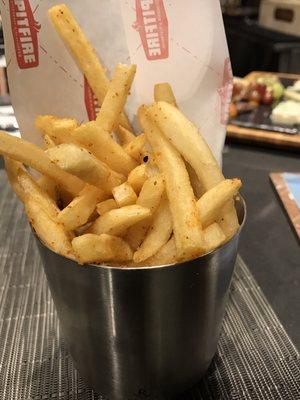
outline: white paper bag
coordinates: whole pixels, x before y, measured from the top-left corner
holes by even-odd
[[[71,9],[79,23],[95,48],[103,64],[110,72],[118,62],[137,64],[137,72],[132,93],[127,102],[127,112],[132,123],[138,106],[142,103],[151,103],[153,99],[153,87],[155,83],[169,82],[172,86],[180,108],[198,127],[207,140],[216,156],[220,162],[225,135],[225,127],[232,88],[232,76],[222,19],[219,0],[88,0],[64,1]],[[79,69],[49,20],[47,12],[50,7],[61,2],[46,0],[2,0],[0,4],[4,31],[6,59],[11,97],[22,135],[33,142],[40,143],[41,138],[34,128],[35,117],[40,114],[50,114],[74,117],[80,122],[95,118],[95,99]]]

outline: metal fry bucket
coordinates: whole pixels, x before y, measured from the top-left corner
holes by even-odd
[[[229,288],[233,273],[241,228],[231,240],[213,252],[193,260],[174,265],[134,268],[119,268],[104,266],[80,266],[75,262],[51,251],[37,239],[39,249],[64,336],[77,369],[86,383],[109,400],[132,400],[140,398],[159,399],[168,398],[183,392],[197,383],[206,371],[215,353]],[[240,198],[236,203],[239,219],[242,227],[245,217],[245,203]]]

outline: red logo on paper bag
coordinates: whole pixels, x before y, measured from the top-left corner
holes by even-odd
[[[20,69],[25,69],[37,67],[39,64],[38,39],[38,33],[41,27],[35,20],[32,11],[29,0],[9,0],[11,24],[15,47],[18,65]]]
[[[86,109],[88,116],[89,120],[95,120],[100,108],[98,101],[86,79],[85,77],[84,79],[84,96]]]
[[[229,105],[231,100],[233,85],[233,78],[230,60],[229,58],[226,58],[224,62],[223,76],[222,85],[219,89],[218,87],[218,93],[220,97],[221,103],[221,124],[227,125],[229,110]]]
[[[168,58],[169,54],[169,44],[168,21],[164,6],[163,0],[136,0],[136,9],[137,19],[133,26],[139,33],[141,38],[145,54],[148,60],[156,60]]]

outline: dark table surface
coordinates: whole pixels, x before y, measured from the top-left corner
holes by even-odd
[[[300,244],[272,184],[269,179],[269,173],[286,171],[291,172],[300,172],[300,154],[290,153],[285,151],[275,150],[235,144],[225,146],[224,157],[224,172],[226,176],[231,177],[239,176],[243,181],[242,193],[247,203],[248,216],[240,244],[240,254],[253,274],[295,345],[300,349]]]

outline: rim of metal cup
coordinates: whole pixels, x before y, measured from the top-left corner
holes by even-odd
[[[241,203],[243,211],[243,219],[238,229],[234,235],[227,241],[220,246],[213,250],[207,253],[202,254],[201,256],[186,260],[181,262],[177,262],[168,264],[156,265],[149,266],[145,265],[139,266],[129,266],[125,264],[116,265],[94,264],[80,264],[75,260],[71,258],[66,257],[58,253],[53,250],[42,241],[38,236],[34,230],[32,226],[31,227],[35,236],[39,241],[44,246],[54,253],[61,257],[74,262],[83,267],[94,267],[113,270],[116,269],[122,271],[131,271],[159,269],[173,267],[184,263],[189,262],[209,256],[210,256],[219,251],[220,249],[225,248],[239,235],[244,226],[246,220],[247,214],[247,210],[246,203],[244,199],[241,195],[238,195],[235,200],[236,203],[239,202]]]

